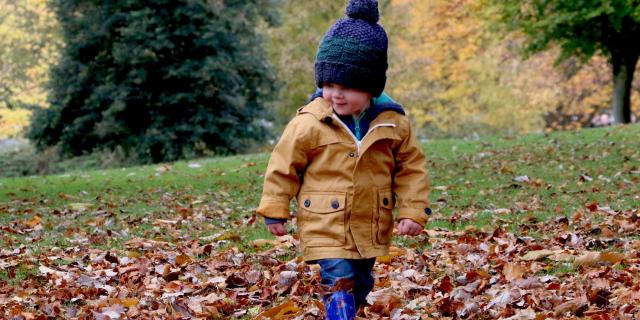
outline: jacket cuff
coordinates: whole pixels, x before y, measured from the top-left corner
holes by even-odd
[[[284,219],[277,219],[265,217],[264,220],[265,224],[267,225],[279,223],[284,223],[288,220]]]
[[[402,219],[410,219],[414,221],[424,227],[425,227],[428,221],[432,211],[429,207],[423,208],[399,208],[399,214],[397,218],[398,221]]]
[[[256,212],[257,214],[266,218],[278,219],[282,219],[286,220],[290,219],[289,205],[289,201],[282,201],[271,199],[265,199],[263,198],[260,203]]]

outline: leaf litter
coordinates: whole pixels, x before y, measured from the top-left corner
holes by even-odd
[[[225,241],[225,235],[206,241],[195,240],[177,245],[149,239],[135,238],[125,243],[125,248],[107,250],[85,247],[56,248],[36,254],[26,246],[0,250],[3,269],[13,270],[22,266],[35,268],[36,272],[17,283],[0,282],[0,312],[8,319],[34,319],[45,317],[112,319],[133,318],[223,318],[298,319],[321,319],[323,312],[319,291],[320,283],[317,265],[308,265],[296,257],[283,262],[279,257],[289,254],[294,257],[297,240],[290,235],[273,240],[259,239],[252,241],[255,248],[269,248],[249,255],[232,246],[218,251],[216,241]],[[391,318],[398,319],[464,318],[529,319],[588,317],[599,319],[632,319],[640,315],[639,241],[630,236],[636,232],[619,226],[635,219],[635,228],[640,227],[633,211],[617,213],[597,226],[616,230],[616,237],[601,252],[589,249],[590,241],[610,241],[592,236],[592,228],[579,229],[583,222],[572,230],[557,232],[552,226],[540,225],[541,231],[554,231],[554,237],[539,239],[520,237],[500,229],[489,232],[471,228],[464,231],[430,231],[431,248],[424,250],[392,247],[389,255],[379,258],[375,268],[376,284],[360,316],[373,319]],[[36,230],[31,222],[13,225],[22,230]],[[580,221],[586,221],[590,211]],[[177,224],[163,224],[172,227]]]
[[[297,257],[298,240],[295,234],[277,238],[244,240],[243,231],[257,221],[254,215],[233,215],[239,211],[250,211],[224,193],[209,194],[213,200],[194,195],[189,190],[169,192],[151,188],[135,199],[143,203],[161,203],[164,212],[147,216],[123,215],[118,213],[128,200],[114,201],[106,196],[94,203],[79,201],[76,196],[60,193],[58,197],[71,203],[58,207],[49,205],[46,199],[16,199],[0,207],[10,217],[0,228],[5,245],[0,252],[0,317],[8,319],[156,319],[323,319],[319,266],[306,263]],[[358,317],[370,319],[640,319],[640,240],[637,235],[640,225],[638,209],[613,210],[607,204],[619,194],[638,187],[638,165],[625,165],[619,176],[581,173],[571,183],[595,193],[605,183],[617,184],[613,195],[583,203],[579,209],[566,214],[566,204],[553,204],[548,220],[539,219],[529,213],[546,210],[539,190],[550,189],[548,182],[531,174],[520,174],[518,165],[500,159],[500,151],[492,151],[490,156],[464,158],[466,165],[480,161],[495,164],[495,172],[505,177],[493,190],[481,190],[486,194],[532,189],[526,201],[513,201],[509,206],[485,207],[470,204],[445,217],[436,210],[432,219],[459,225],[489,214],[493,221],[482,227],[468,225],[462,229],[432,226],[406,247],[392,246],[388,255],[378,258],[375,267],[375,287]],[[452,196],[462,188],[472,187],[472,182],[459,186],[440,184],[434,189],[440,207],[453,206]],[[68,237],[67,242],[42,246],[47,250],[37,250],[30,244],[45,241],[45,230],[59,230]],[[176,170],[168,165],[155,168],[154,177],[171,173]],[[577,196],[583,193],[561,185],[554,185],[558,192]],[[521,222],[513,223],[511,215],[522,215]],[[191,169],[202,170],[205,166],[187,165]],[[134,232],[141,226],[149,230],[142,233]],[[254,162],[242,167],[255,167]],[[74,219],[82,219],[83,227]]]

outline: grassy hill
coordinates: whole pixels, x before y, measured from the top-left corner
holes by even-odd
[[[91,171],[73,170],[57,175],[0,179],[0,315],[40,314],[70,318],[88,314],[114,314],[132,317],[206,316],[228,318],[283,317],[298,314],[312,317],[321,315],[314,290],[318,283],[317,269],[295,257],[296,236],[273,239],[253,213],[258,202],[268,154],[254,154],[150,166]],[[375,295],[367,312],[370,319],[395,313],[435,317],[472,315],[476,317],[497,318],[534,313],[556,317],[607,313],[613,316],[635,312],[640,299],[638,271],[640,240],[638,235],[640,202],[640,125],[526,136],[515,139],[488,138],[475,141],[449,140],[430,141],[423,146],[429,160],[434,214],[424,234],[414,238],[395,237],[391,255],[378,259]],[[595,275],[606,278],[600,283],[584,282]]]

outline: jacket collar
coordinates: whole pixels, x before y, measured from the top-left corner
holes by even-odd
[[[331,119],[334,112],[329,103],[325,100],[321,98],[317,98],[312,101],[306,105],[298,109],[297,114],[303,114],[308,113],[312,115],[320,121],[326,122],[327,121],[332,121],[326,119]]]
[[[326,100],[322,99],[322,89],[318,88],[310,97],[308,103],[304,106],[298,109],[298,114],[310,113],[316,117],[319,121],[326,121],[327,118],[331,118],[334,113],[330,105]],[[383,92],[381,96],[372,99],[372,105],[367,110],[370,114],[371,118],[374,119],[383,112],[389,110],[394,111],[405,116],[404,108]]]

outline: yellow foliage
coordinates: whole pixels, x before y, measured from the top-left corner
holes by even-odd
[[[48,78],[50,65],[57,59],[59,44],[57,33],[57,25],[54,13],[49,10],[47,0],[12,1],[6,0],[0,0],[0,11],[3,15],[0,19],[0,71],[0,109],[3,109],[0,121],[0,138],[18,134],[28,122],[28,113],[23,110],[6,110],[7,105],[35,105],[47,107],[47,96],[46,85]]]
[[[575,127],[588,122],[595,115],[609,111],[611,98],[611,69],[602,57],[595,57],[581,69],[574,61],[558,66],[553,66],[559,50],[551,50],[523,59],[515,49],[519,48],[521,40],[517,33],[502,38],[491,32],[489,27],[494,23],[481,0],[391,0],[392,11],[390,20],[399,21],[390,32],[391,50],[390,70],[387,91],[407,108],[419,127],[427,128],[425,132],[428,137],[437,134],[464,136],[498,132],[514,134],[542,131],[546,127],[557,129]],[[637,97],[640,87],[640,81],[637,76],[632,101],[632,111],[638,112],[640,102]],[[568,115],[574,115],[579,121],[569,125],[560,123],[570,120]]]
[[[28,124],[31,113],[30,111],[22,109],[13,110],[7,109],[0,109],[0,139],[11,137],[15,137],[20,135],[26,124]]]
[[[393,96],[405,104],[420,126],[428,125],[440,131],[456,135],[467,135],[477,130],[486,133],[497,131],[519,133],[541,130],[543,109],[538,106],[546,104],[549,97],[554,97],[555,93],[543,92],[538,95],[531,95],[529,90],[520,90],[524,82],[532,82],[530,75],[521,75],[522,70],[529,66],[518,61],[518,57],[512,57],[506,49],[505,40],[495,40],[493,35],[488,32],[487,23],[480,15],[482,8],[477,0],[459,0],[455,1],[435,0],[429,1],[404,0],[391,2],[406,19],[405,32],[395,32],[392,37],[400,37],[398,47],[403,57],[401,66],[393,66],[410,70],[414,74],[398,73],[397,77],[390,77],[392,84],[389,90]]]

